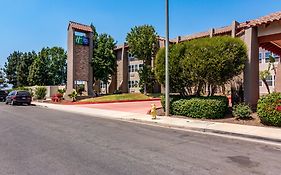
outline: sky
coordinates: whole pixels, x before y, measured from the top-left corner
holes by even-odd
[[[38,52],[44,47],[49,47],[58,46],[66,49],[67,33],[68,21],[74,21],[85,24],[92,24],[96,26],[98,33],[109,33],[120,45],[124,42],[127,34],[132,27],[145,24],[153,25],[160,36],[165,36],[165,0],[0,0],[0,67],[3,67],[7,57],[14,51],[19,51],[26,52],[34,50]],[[186,35],[198,32],[207,31],[211,28],[220,27],[230,25],[233,20],[242,22],[260,17],[276,11],[281,11],[281,0],[185,0],[170,0],[170,38],[174,38],[178,36]]]

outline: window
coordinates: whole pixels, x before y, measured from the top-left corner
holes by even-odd
[[[270,77],[269,75],[266,79],[266,83],[267,81],[268,86],[273,86],[273,79],[271,74]]]
[[[139,69],[140,71],[143,67],[143,64],[139,64]]]
[[[263,55],[262,53],[259,53],[259,63],[262,63]]]
[[[137,73],[138,69],[138,65],[135,65],[135,70]]]
[[[265,55],[265,61],[267,64],[270,60],[269,57],[270,59],[271,53],[272,52],[266,52]]]
[[[134,65],[131,65],[131,72],[135,72]]]
[[[128,81],[128,87],[131,88],[131,81]]]
[[[274,59],[275,57],[275,62],[278,62],[278,64],[280,60],[280,56],[276,54],[273,54]]]

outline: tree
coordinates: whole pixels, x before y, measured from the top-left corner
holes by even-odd
[[[171,45],[169,49],[170,54],[169,55],[169,66],[170,86],[170,91],[172,92],[179,93],[183,96],[187,95],[191,92],[192,84],[189,72],[184,71],[183,69],[182,62],[184,59],[186,48],[185,44],[174,44],[176,45]],[[157,80],[162,84],[165,84],[165,48],[161,48],[158,52],[156,56],[155,65],[155,72]]]
[[[149,25],[144,25],[140,26],[137,26],[133,27],[129,33],[127,35],[126,40],[129,46],[129,52],[133,55],[138,59],[143,61],[144,63],[143,68],[146,69],[151,69],[151,61],[154,53],[156,52],[157,48],[157,34],[153,26]],[[147,93],[147,89],[146,87],[148,83],[149,78],[145,76],[147,75],[145,74],[139,76],[143,78],[144,79],[139,81],[143,83],[139,85],[144,86],[144,91],[145,95]],[[139,71],[140,74],[145,71]]]
[[[5,80],[4,70],[1,68],[0,69],[0,87],[4,84]]]
[[[276,75],[277,70],[276,69],[275,64],[274,66],[275,59],[274,57],[270,55],[269,58],[268,69],[266,70],[260,71],[259,76],[262,81],[265,85],[267,89],[268,93],[269,94],[270,94],[270,90],[269,86],[267,82],[267,79],[270,75],[271,76],[270,70],[273,70],[275,75]]]
[[[96,81],[99,80],[103,81],[106,85],[106,94],[107,92],[107,84],[111,77],[116,71],[116,66],[117,62],[116,61],[116,57],[114,53],[114,50],[116,43],[113,38],[110,35],[106,34],[100,34],[96,39],[96,47],[94,47],[94,53],[92,63],[94,75]]]
[[[215,86],[224,85],[234,77],[240,75],[244,68],[247,57],[247,52],[246,47],[242,40],[237,38],[225,37],[215,37],[211,38],[206,38],[194,40],[174,45],[170,49],[170,80],[171,89],[183,95],[191,95],[191,93],[198,96],[201,95],[205,88],[208,86],[211,92],[207,95],[213,95]],[[165,74],[165,68],[163,65],[165,58],[164,50],[160,50],[157,55],[156,60],[156,74],[159,81],[163,83]]]
[[[21,55],[20,60],[17,65],[17,69],[16,67],[17,73],[17,78],[18,86],[27,86],[29,85],[28,81],[29,71],[30,67],[35,59],[36,59],[37,55],[34,50],[31,52],[26,52]]]
[[[50,78],[48,69],[50,64],[48,57],[48,53],[47,52],[48,48],[43,48],[38,54],[38,56],[34,61],[30,68],[28,79],[29,84],[32,85],[40,85],[38,86],[50,85]]]
[[[8,56],[7,61],[5,64],[4,69],[5,75],[6,73],[6,78],[8,79],[8,83],[12,84],[15,87],[17,87],[18,83],[17,78],[17,68],[20,58],[21,60],[22,52],[16,51],[13,52],[13,53]]]
[[[67,75],[66,68],[67,55],[63,48],[59,47],[53,47],[49,49],[49,54],[48,56],[50,60],[49,71],[49,75],[51,80],[50,85],[57,85],[65,83]]]
[[[30,85],[41,85],[39,86],[48,85],[57,85],[62,83],[65,82],[66,76],[66,57],[67,59],[66,53],[63,48],[57,47],[50,48],[46,47],[41,50],[31,66],[29,72],[28,81]]]

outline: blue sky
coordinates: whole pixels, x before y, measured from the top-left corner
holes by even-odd
[[[151,24],[155,27],[159,35],[165,36],[165,0],[67,0],[59,0],[55,1],[47,0],[0,0],[0,67],[4,65],[7,57],[10,53],[16,50],[23,51],[38,51],[43,47],[61,46],[66,49],[66,36],[68,21],[72,20],[86,24],[94,23],[99,33],[107,33],[113,36],[118,43],[124,42],[127,32],[129,32],[131,27],[144,24]],[[212,27],[217,27],[229,25],[234,19],[241,22],[269,14],[281,10],[281,1],[277,0],[175,0],[170,0],[170,37],[173,38],[179,35],[185,35],[197,32],[209,30]]]

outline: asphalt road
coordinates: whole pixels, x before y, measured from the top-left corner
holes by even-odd
[[[0,174],[7,175],[9,174],[24,175],[142,175],[158,174],[163,175],[182,174],[189,175],[250,175],[252,174],[281,175],[281,148],[276,146],[238,140],[189,132],[111,120],[60,112],[44,108],[32,106],[8,106],[0,102]]]

